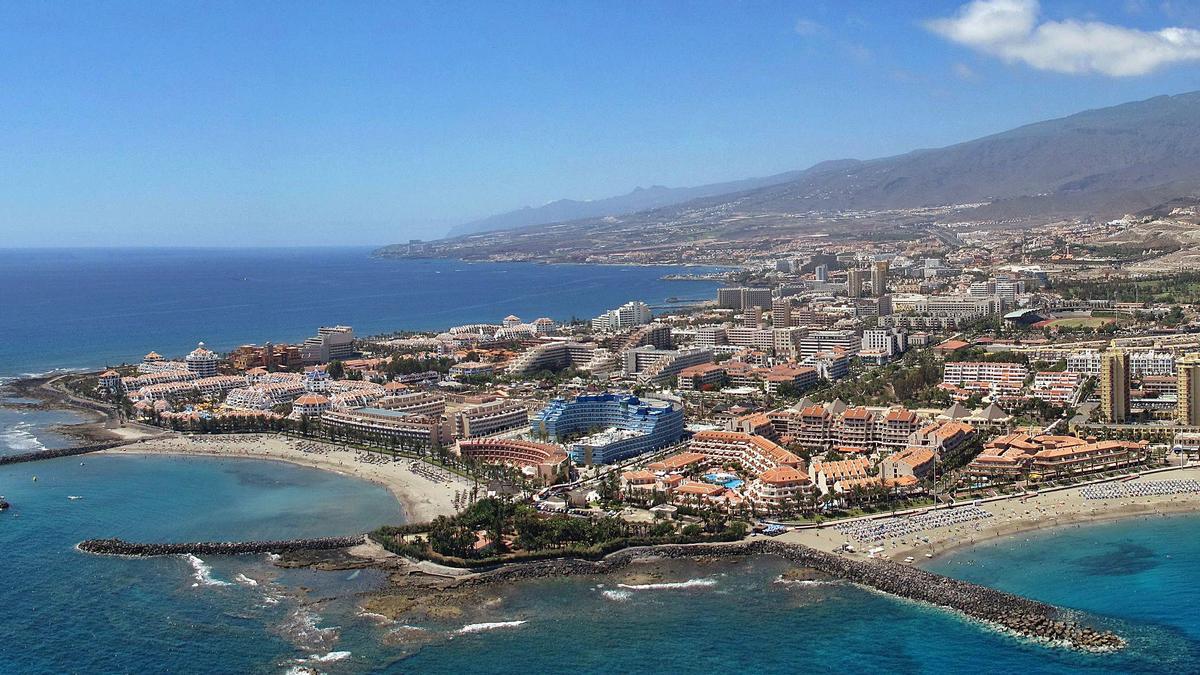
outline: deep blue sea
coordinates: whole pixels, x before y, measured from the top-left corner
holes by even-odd
[[[0,249],[0,378],[64,368],[88,368],[139,360],[151,349],[170,357],[188,353],[199,340],[220,351],[248,343],[301,341],[322,325],[349,324],[360,336],[403,329],[428,330],[475,322],[498,322],[513,313],[529,321],[543,315],[558,320],[588,318],[636,298],[656,306],[673,296],[684,299],[714,298],[716,283],[703,281],[661,281],[663,275],[682,270],[669,267],[546,265],[522,263],[470,263],[448,260],[392,260],[371,258],[369,248],[284,248],[276,249]]]

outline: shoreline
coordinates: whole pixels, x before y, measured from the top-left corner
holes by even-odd
[[[865,542],[834,529],[835,523],[812,528],[795,529],[779,537],[786,541],[805,544],[820,550],[831,551],[848,542],[858,550],[853,556],[865,558],[868,548],[883,547],[876,557],[900,562],[911,555],[917,564],[966,548],[1008,538],[1023,533],[1138,518],[1200,513],[1200,493],[1186,493],[1101,499],[1085,499],[1081,492],[1085,484],[1064,489],[1027,496],[1016,495],[1003,499],[979,502],[978,507],[990,513],[991,517],[975,521],[932,528],[911,534],[873,542]],[[1167,480],[1200,480],[1200,466],[1186,466],[1157,471],[1126,482],[1116,480],[1105,483],[1130,485]],[[960,507],[973,504],[965,501]]]
[[[64,411],[77,416],[84,420],[76,423],[56,424],[47,427],[51,432],[79,441],[86,445],[110,442],[129,442],[163,435],[170,432],[133,422],[120,423],[114,408],[101,402],[81,399],[55,386],[58,379],[90,371],[71,371],[71,372],[20,378],[4,383],[0,388],[0,394],[9,400],[0,399],[0,407],[17,410],[31,410],[45,412]]]
[[[464,480],[446,471],[453,478],[439,482],[413,472],[408,468],[413,460],[404,460],[379,464],[357,461],[354,451],[318,441],[302,441],[272,434],[226,434],[220,435],[191,437],[180,435],[152,438],[100,451],[99,455],[191,456],[279,461],[367,481],[385,488],[400,505],[405,523],[427,522],[439,515],[454,514],[453,497],[456,490],[468,490],[471,486]],[[321,448],[323,453],[303,452],[298,445],[309,445]]]

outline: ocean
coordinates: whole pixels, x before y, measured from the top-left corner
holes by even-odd
[[[1115,654],[1089,655],[1051,648],[996,632],[957,615],[838,582],[783,582],[784,562],[768,558],[708,563],[677,561],[662,578],[623,582],[620,576],[542,580],[487,588],[463,610],[392,623],[361,613],[356,595],[387,584],[379,572],[280,570],[264,556],[182,556],[142,559],[89,556],[72,549],[79,540],[102,535],[139,539],[225,539],[343,534],[403,519],[394,501],[381,488],[353,479],[271,461],[96,455],[0,468],[0,490],[15,506],[0,516],[0,607],[0,672],[295,673],[301,665],[328,673],[711,672],[793,673],[798,671],[890,673],[1003,672],[1042,673],[1189,673],[1200,663],[1200,581],[1194,571],[1200,555],[1200,515],[1156,517],[1026,533],[961,550],[932,562],[931,569],[1069,607],[1091,623],[1116,630],[1131,640],[1128,650]]]
[[[60,369],[94,368],[138,361],[151,349],[167,356],[183,356],[200,341],[219,351],[250,343],[302,341],[322,325],[348,324],[361,336],[399,330],[437,330],[464,323],[498,322],[511,313],[529,321],[542,316],[564,321],[575,317],[587,319],[634,299],[661,306],[669,298],[696,300],[715,298],[716,283],[708,281],[662,281],[663,274],[708,268],[477,263],[448,260],[372,259],[369,248],[349,248],[203,249],[0,249],[0,326],[0,379]]]

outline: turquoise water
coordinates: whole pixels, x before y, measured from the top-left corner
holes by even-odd
[[[1109,524],[1031,536],[959,552],[936,563],[937,570],[1089,612],[1083,616],[1128,635],[1132,646],[1118,655],[1085,655],[1037,645],[991,631],[948,612],[893,599],[842,583],[786,584],[775,582],[784,564],[766,559],[682,570],[675,579],[692,579],[693,587],[639,590],[616,588],[614,579],[559,580],[526,584],[510,598],[495,620],[526,620],[525,624],[428,644],[403,663],[405,672],[524,672],[570,662],[580,672],[706,672],[736,670],[777,673],[814,672],[940,673],[952,672],[1067,673],[1196,673],[1200,647],[1200,614],[1193,609],[1200,594],[1196,579],[1200,518],[1190,516]]]
[[[0,468],[0,493],[14,505],[0,516],[0,673],[117,672],[281,672],[305,659],[334,652],[341,631],[326,615],[354,624],[353,593],[382,583],[380,575],[278,570],[263,556],[131,559],[85,555],[72,548],[82,538],[114,536],[135,540],[211,540],[338,535],[364,531],[379,524],[403,520],[399,506],[385,489],[351,478],[272,461],[93,455]],[[347,597],[351,600],[314,602],[326,596]]]
[[[449,260],[386,260],[370,258],[370,248],[295,248],[291,249],[0,249],[0,311],[4,332],[0,345],[0,378],[64,368],[92,368],[137,361],[152,348],[166,356],[183,356],[202,340],[221,351],[247,343],[302,341],[322,325],[349,324],[360,336],[400,330],[437,330],[464,323],[499,322],[510,313],[531,321],[541,315],[564,321],[576,316],[587,319],[635,298],[656,305],[675,295],[682,299],[712,299],[717,283],[704,281],[662,281],[661,276],[684,269],[660,267],[471,263]]]
[[[1085,655],[1039,646],[989,630],[955,615],[839,583],[779,584],[785,563],[768,558],[708,564],[680,562],[659,581],[668,587],[622,588],[620,576],[550,580],[484,589],[459,617],[411,617],[406,625],[383,623],[359,614],[356,593],[380,587],[386,582],[378,572],[281,571],[262,556],[133,559],[87,556],[71,547],[88,536],[118,536],[134,539],[213,539],[345,534],[403,518],[393,500],[380,488],[360,481],[279,463],[238,459],[91,456],[0,468],[0,490],[15,506],[0,516],[0,608],[0,673],[83,672],[281,673],[305,664],[331,674],[381,672],[462,673],[717,671],[935,673],[964,671],[1042,673],[1194,673],[1200,654],[1199,516],[1143,519],[1019,535],[958,552],[932,563],[932,569],[1079,610],[1088,619],[1130,637],[1130,649],[1116,655]]]
[[[23,407],[3,407],[4,399],[0,399],[0,455],[13,454],[73,446],[75,442],[72,438],[54,432],[47,428],[56,425],[76,424],[90,420],[71,412],[55,410],[49,411]]]

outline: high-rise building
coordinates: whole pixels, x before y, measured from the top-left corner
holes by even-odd
[[[820,264],[815,267],[814,272],[815,281],[823,283],[828,282],[828,266],[824,264]]]
[[[742,318],[742,325],[746,327],[757,328],[761,327],[763,320],[763,308],[755,306],[743,309]]]
[[[637,301],[632,301],[617,308],[606,312],[592,321],[592,330],[604,332],[615,332],[634,327],[649,324],[652,319],[652,312],[649,306],[643,302]]]
[[[186,366],[187,370],[201,378],[216,376],[218,373],[218,358],[216,354],[206,348],[204,343],[200,342],[197,348],[188,354],[185,358]]]
[[[354,351],[353,345],[354,335],[352,328],[348,326],[339,325],[331,327],[327,326],[319,327],[317,335],[306,339],[301,348],[302,359],[306,364],[323,363],[337,359],[346,359],[353,355]]]
[[[1177,410],[1177,421],[1181,424],[1192,426],[1200,426],[1200,353],[1193,353],[1182,358],[1177,361],[1177,393],[1178,397]]]
[[[864,270],[855,268],[847,270],[847,297],[854,298],[862,297],[862,291],[864,279]]]
[[[874,262],[871,281],[872,287],[872,295],[879,297],[886,294],[887,278],[889,270],[889,262],[884,260]]]
[[[773,301],[771,310],[772,322],[772,326],[776,328],[786,328],[795,325],[793,321],[793,308],[794,304],[792,300],[788,298],[781,298]]]
[[[1099,385],[1101,401],[1101,412],[1105,421],[1111,423],[1126,423],[1130,414],[1130,367],[1128,354],[1119,349],[1111,349],[1103,353],[1100,370]]]
[[[727,309],[743,310],[750,307],[761,307],[765,309],[771,309],[773,297],[771,288],[757,288],[737,287],[735,288],[718,288],[717,300],[718,308]]]

